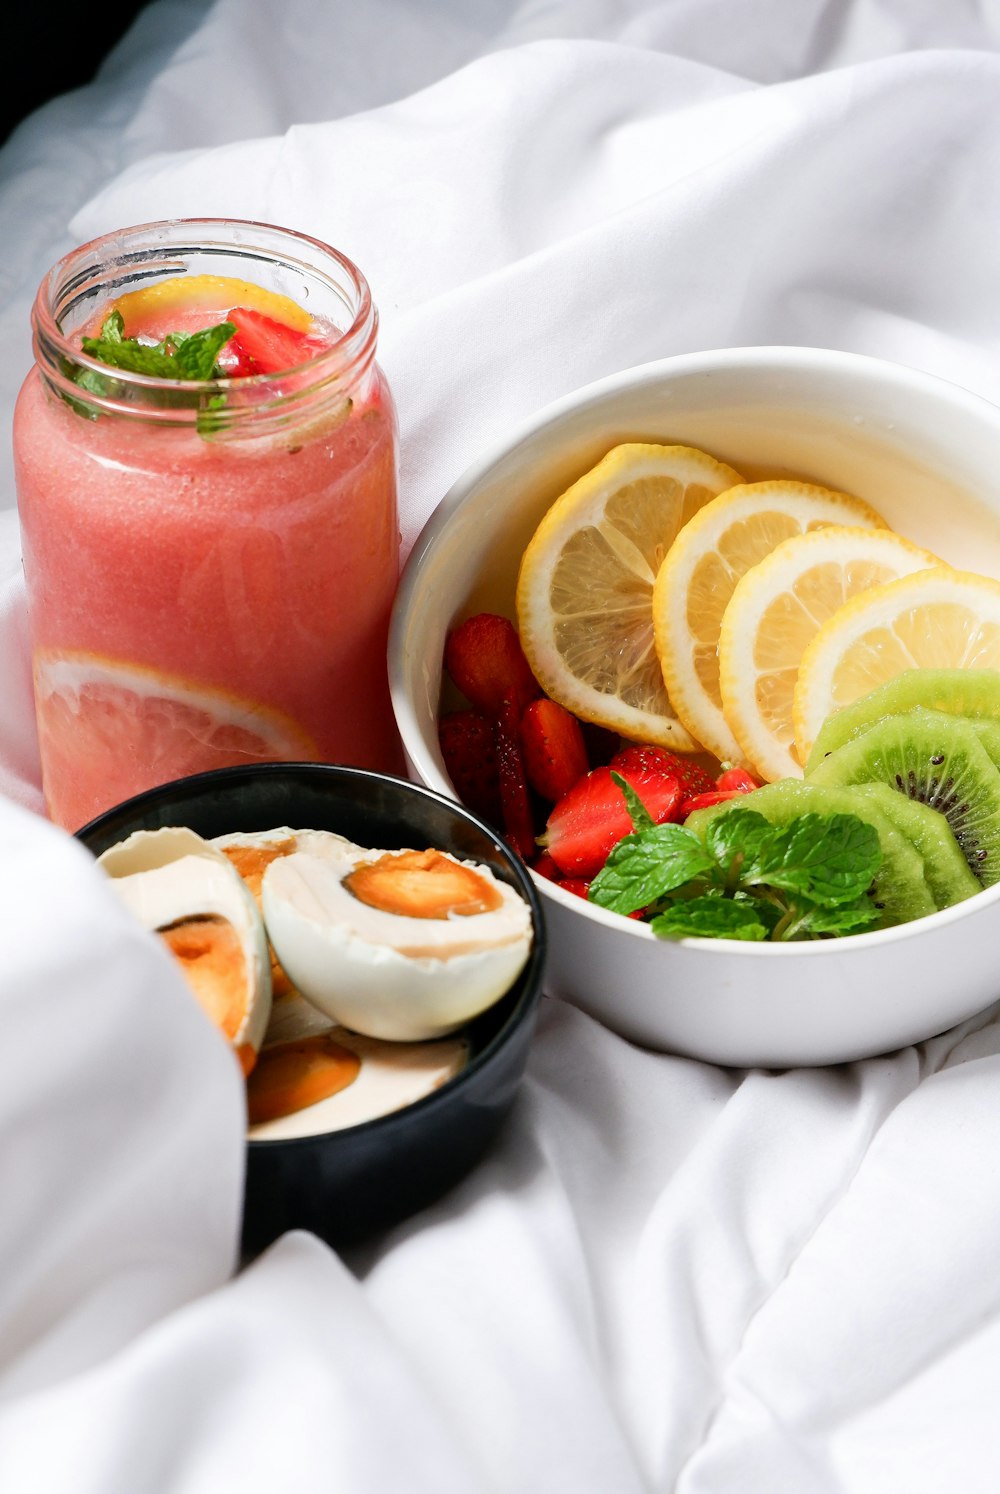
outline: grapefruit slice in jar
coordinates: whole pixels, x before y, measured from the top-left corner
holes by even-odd
[[[38,650],[34,659],[35,704],[46,804],[52,821],[74,831],[108,808],[144,790],[193,773],[257,762],[317,759],[316,744],[297,723],[280,712],[217,689],[136,664],[84,652]]]

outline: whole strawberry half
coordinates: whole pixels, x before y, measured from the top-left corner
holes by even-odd
[[[542,693],[524,656],[516,629],[509,619],[499,614],[479,613],[468,618],[449,631],[445,642],[444,666],[453,682],[475,708],[486,713],[500,714],[506,697],[512,696],[519,715],[527,704]]]
[[[589,880],[600,870],[612,849],[633,828],[622,790],[613,780],[611,766],[602,766],[593,770],[576,784],[556,805],[548,819],[544,835],[540,841],[565,878]],[[658,770],[638,769],[627,766],[613,769],[635,790],[655,824],[675,820],[686,794],[676,777]]]
[[[439,721],[439,739],[445,766],[457,794],[464,804],[498,828],[502,823],[502,807],[494,725],[490,718],[474,710],[459,710],[444,714]]]

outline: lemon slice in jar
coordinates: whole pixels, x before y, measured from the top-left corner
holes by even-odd
[[[189,275],[181,274],[126,292],[105,308],[101,318],[116,310],[123,316],[124,335],[128,337],[139,335],[164,336],[171,330],[179,315],[205,311],[221,316],[229,307],[240,306],[255,310],[298,331],[309,331],[313,318],[292,298],[240,278],[207,274]]]
[[[551,505],[523,555],[517,586],[517,616],[522,646],[538,682],[549,696],[579,717],[634,739],[694,752],[699,745],[680,722],[665,688],[653,641],[652,589],[659,566],[687,520],[719,493],[743,480],[735,470],[694,448],[629,442],[613,449]]]

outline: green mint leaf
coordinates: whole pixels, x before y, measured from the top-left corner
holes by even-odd
[[[768,938],[769,928],[761,918],[755,900],[741,900],[709,894],[672,904],[652,920],[650,926],[656,935],[663,938],[702,937],[726,938],[758,942]]]
[[[179,371],[175,376],[195,380],[207,380],[213,377],[217,356],[223,346],[237,331],[236,325],[229,321],[225,321],[212,327],[204,329],[175,341],[176,350],[172,358]]]
[[[773,937],[775,928],[787,915],[788,911],[780,896],[774,898],[756,895],[738,890],[734,895],[734,901],[753,907],[759,920],[764,924],[768,931],[769,937]]]
[[[819,815],[810,811],[777,828],[772,840],[762,843],[753,864],[743,866],[741,880],[743,886],[764,885],[803,895],[817,904],[832,907],[857,900],[867,889],[882,860],[877,833],[872,825],[851,814]]]
[[[711,858],[699,839],[693,832],[675,824],[653,825],[651,821],[649,827],[620,841],[612,850],[604,866],[590,884],[588,899],[613,911],[627,914],[647,906],[693,879],[711,873],[713,866]]]
[[[624,796],[626,804],[635,832],[640,833],[653,827],[655,823],[636,792],[623,776],[612,769],[611,774],[612,779],[621,790]]]
[[[122,335],[124,323],[119,313],[115,312],[104,320],[99,338],[83,337],[82,347],[85,354],[112,367],[143,375],[172,380],[201,381],[213,378],[218,353],[236,331],[235,324],[226,321],[193,333],[171,333],[157,345],[150,345]]]
[[[768,852],[777,832],[776,828],[757,811],[744,808],[733,808],[715,816],[709,821],[705,831],[705,845],[724,872],[735,871],[738,877],[743,878],[748,870],[755,870],[768,859]]]
[[[118,382],[111,377],[87,368],[82,368],[67,359],[61,359],[61,370],[65,377],[73,382],[82,390],[99,398],[113,397],[118,391]],[[88,419],[96,420],[101,412],[93,405],[60,391],[62,399],[77,413]]]
[[[86,355],[109,366],[131,372],[166,379],[175,379],[183,376],[178,373],[174,359],[160,349],[142,344],[133,339],[120,340],[83,337],[82,348]]]
[[[809,905],[800,910],[800,915],[793,926],[792,938],[812,938],[824,936],[862,933],[881,926],[882,916],[869,897],[863,896],[855,901],[832,908]]]
[[[110,343],[121,343],[124,339],[124,320],[120,312],[116,310],[110,313],[102,325],[101,332],[101,340]]]
[[[196,418],[196,428],[199,434],[204,437],[209,437],[218,433],[225,425],[225,417],[220,413],[227,407],[227,399],[225,394],[221,392],[209,397],[205,403],[198,411]]]

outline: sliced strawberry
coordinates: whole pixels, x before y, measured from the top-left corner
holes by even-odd
[[[557,880],[556,885],[566,891],[574,894],[586,900],[589,893],[590,881],[578,878],[562,878]]]
[[[530,784],[543,799],[555,804],[589,769],[589,763],[580,724],[575,717],[562,706],[546,697],[529,702],[521,717],[521,744],[525,770]]]
[[[495,723],[495,737],[504,834],[509,844],[526,863],[532,859],[536,852],[533,816],[518,734],[520,711],[515,692],[511,690],[503,698]]]
[[[628,770],[659,773],[676,778],[685,794],[697,794],[713,790],[718,786],[709,772],[698,763],[687,757],[658,746],[637,744],[632,744],[619,751],[610,761],[610,767],[626,776]]]
[[[237,306],[227,312],[226,319],[235,324],[236,331],[224,350],[223,366],[227,359],[236,358],[240,372],[250,371],[256,374],[268,374],[280,372],[302,365],[329,346],[328,342],[314,334],[298,330],[255,309]]]
[[[715,789],[703,793],[691,796],[684,800],[682,807],[682,817],[686,819],[688,815],[699,809],[706,808],[741,796],[744,791],[739,789]]]
[[[508,618],[491,613],[479,613],[469,618],[448,633],[445,648],[445,668],[457,687],[477,709],[493,714],[499,714],[506,694],[513,692],[519,719],[526,705],[542,693],[524,656],[516,630]]]
[[[558,881],[561,876],[559,869],[552,857],[547,852],[543,852],[531,862],[531,869],[538,875],[553,881]]]
[[[611,767],[603,766],[593,770],[558,802],[549,817],[542,843],[566,878],[588,880],[600,870],[614,845],[633,829],[621,788],[613,781]],[[627,767],[620,774],[635,790],[655,823],[664,823],[676,817],[685,793],[675,777],[653,771],[638,771]]]
[[[226,376],[232,378],[252,376],[260,371],[251,355],[236,341],[235,337],[231,337],[223,346],[216,358],[216,366]]]
[[[565,890],[586,900],[589,898],[590,881],[579,878],[561,878],[556,880],[556,885]],[[639,909],[632,912],[627,915],[631,919],[641,921],[643,917],[643,910]]]
[[[737,766],[725,770],[717,777],[715,785],[717,789],[725,791],[735,791],[748,794],[762,785],[746,770]]]
[[[471,710],[459,710],[442,715],[439,724],[439,739],[444,763],[459,798],[472,810],[499,828],[503,822],[494,723],[487,715]]]

